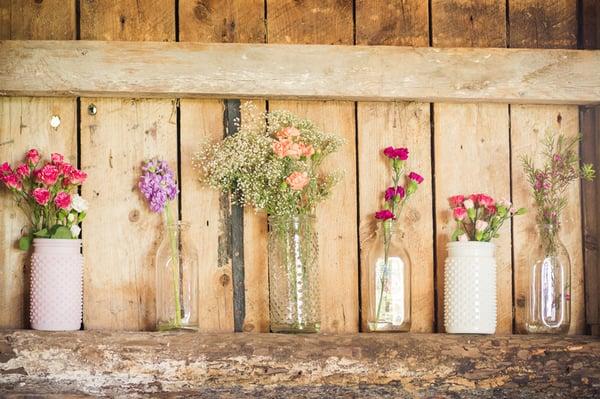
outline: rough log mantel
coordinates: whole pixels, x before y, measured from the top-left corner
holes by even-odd
[[[333,99],[379,101],[412,100],[431,102],[451,101],[521,103],[600,104],[600,51],[482,48],[445,48],[378,46],[239,44],[206,44],[198,43],[98,41],[0,41],[0,95],[11,96],[172,97],[271,98]]]
[[[305,397],[330,397],[334,395],[345,397],[381,397],[387,395],[398,397],[509,397],[513,398],[550,397],[600,397],[600,340],[587,336],[552,337],[536,336],[479,336],[431,334],[350,335],[334,336],[314,335],[310,336],[230,334],[90,332],[50,333],[27,331],[0,331],[0,392],[95,395],[136,394],[154,396],[159,392],[175,394],[194,394],[200,397],[238,396],[275,397],[301,395]]]

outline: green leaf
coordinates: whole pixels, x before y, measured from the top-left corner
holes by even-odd
[[[49,238],[50,236],[50,235],[47,229],[45,228],[33,233],[34,236],[40,238]]]
[[[72,235],[69,229],[65,226],[58,226],[55,230],[51,237],[51,238],[56,239],[71,239]]]
[[[85,219],[86,215],[87,215],[86,212],[81,212],[83,213],[80,213],[77,220],[75,224],[77,224]]]
[[[28,235],[21,237],[18,244],[20,249],[24,251],[28,251],[31,245],[32,240],[32,236],[31,235]]]

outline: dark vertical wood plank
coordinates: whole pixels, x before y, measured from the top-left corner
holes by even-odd
[[[59,152],[64,154],[71,163],[76,164],[77,160],[76,102],[75,98],[42,98],[2,97],[0,101],[0,162],[8,161],[12,163],[21,161],[26,151],[33,147],[37,148],[49,157],[50,152]],[[28,223],[21,211],[13,203],[9,193],[3,192],[0,196],[0,261],[0,328],[25,328],[28,323],[28,269],[29,255],[19,250],[16,246],[21,230]],[[76,26],[75,21],[75,0],[24,1],[16,0],[1,0],[0,5],[0,40],[68,40],[75,39]],[[61,124],[55,129],[50,126],[50,120],[53,115],[60,117]]]
[[[351,102],[329,101],[271,101],[269,109],[285,109],[312,120],[324,130],[338,135],[347,139],[344,148],[326,161],[324,167],[339,168],[345,171],[344,181],[334,190],[333,196],[317,208],[319,242],[319,264],[322,331],[327,333],[358,332],[358,262],[356,168],[355,104]],[[353,44],[353,2],[349,0],[267,0],[268,43],[313,44]]]
[[[359,223],[360,227],[372,220],[373,214],[381,205],[381,193],[390,183],[389,167],[382,155],[382,149],[388,146],[408,146],[410,153],[410,168],[422,174],[425,180],[413,202],[409,203],[401,221],[408,238],[405,243],[410,254],[412,263],[411,286],[411,332],[433,332],[435,322],[434,307],[434,257],[432,211],[431,136],[430,103],[400,102],[396,103],[382,102],[357,102],[357,109],[359,200]],[[374,1],[358,0],[356,4],[356,44],[411,46],[427,46],[429,41],[429,22],[428,3],[420,0]],[[366,269],[363,262],[361,269],[361,314],[366,315],[369,304]],[[366,319],[361,317],[361,329],[366,332]],[[364,255],[361,247],[361,261]]]
[[[510,196],[510,176],[508,106],[500,104],[434,104],[434,137],[436,173],[435,180],[436,204],[436,219],[438,327],[442,327],[443,313],[444,262],[447,254],[446,247],[453,225],[447,200],[450,195],[486,192],[498,199]],[[432,46],[441,47],[461,46],[466,47],[506,47],[506,4],[504,0],[454,0],[450,1],[432,0]],[[505,223],[500,232],[500,238],[495,240],[497,269],[497,333],[512,333],[512,267],[510,223]]]
[[[84,224],[84,252],[88,263],[85,269],[84,325],[86,329],[150,330],[155,328],[155,253],[164,222],[159,215],[152,214],[136,188],[142,163],[147,158],[158,157],[167,160],[173,169],[177,171],[177,121],[176,102],[169,100],[145,100],[82,98],[81,141],[81,165],[89,171],[90,179],[81,192],[90,202],[90,212]],[[80,35],[83,40],[136,40],[175,41],[175,0],[80,1]],[[90,103],[96,104],[98,114],[90,115],[86,110]]]
[[[598,253],[598,243],[600,231],[600,179],[597,178],[594,182],[583,182],[582,187],[583,220],[584,228],[584,275],[585,281],[586,321],[593,335],[600,335],[600,259]],[[600,107],[581,107],[580,112],[582,138],[582,162],[593,163],[597,169],[600,165]],[[581,42],[584,49],[600,49],[600,2],[596,0],[582,0],[582,32]]]
[[[206,332],[227,332],[235,330],[250,332],[267,332],[269,320],[268,313],[268,280],[266,231],[267,227],[266,217],[246,208],[241,216],[239,208],[230,206],[229,198],[199,184],[195,171],[189,168],[190,161],[202,140],[216,140],[223,137],[224,131],[222,120],[226,104],[220,100],[203,100],[181,99],[182,214],[182,218],[199,220],[192,228],[194,237],[198,237],[203,260],[200,272],[199,292],[200,330]],[[264,2],[257,0],[180,0],[179,5],[179,36],[181,41],[216,42],[264,42],[266,35],[264,19]],[[264,107],[264,102],[260,101],[257,105]]]
[[[549,132],[575,136],[579,134],[578,111],[577,106],[511,106],[511,131],[513,179],[512,186],[514,201],[532,209],[528,216],[516,219],[514,226],[514,248],[515,270],[514,278],[515,330],[523,333],[527,315],[526,308],[526,298],[528,294],[528,275],[531,265],[530,246],[537,234],[535,223],[535,209],[532,202],[530,188],[525,178],[519,159],[522,154],[534,154],[545,134]],[[510,47],[537,48],[577,48],[576,0],[555,0],[550,3],[540,0],[509,0]],[[571,324],[570,333],[583,333],[585,326],[583,269],[581,230],[580,184],[576,181],[568,192],[569,204],[563,215],[563,230],[561,236],[569,252],[571,259]]]

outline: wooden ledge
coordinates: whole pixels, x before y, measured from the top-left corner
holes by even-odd
[[[171,42],[71,41],[0,41],[0,96],[75,96],[140,98],[147,97],[177,97],[338,99],[356,101],[393,101],[402,100],[432,102],[452,101],[517,103],[588,104],[600,103],[600,51],[485,48],[447,48],[376,46],[241,44],[211,44]]]
[[[194,394],[200,397],[238,396],[275,397],[289,396],[320,397],[343,396],[378,397],[393,395],[397,397],[454,395],[476,397],[506,396],[511,397],[555,396],[596,397],[600,394],[600,339],[588,336],[553,337],[549,336],[464,336],[437,334],[365,334],[336,336],[314,335],[297,336],[272,334],[223,334],[114,332],[51,333],[28,331],[0,331],[0,392],[91,395],[135,394],[152,396],[160,393]]]

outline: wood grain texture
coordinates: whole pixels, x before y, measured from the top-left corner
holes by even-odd
[[[91,211],[84,225],[84,253],[88,263],[84,275],[84,328],[91,329],[147,330],[155,328],[155,254],[164,222],[159,215],[152,215],[137,188],[142,162],[153,157],[165,158],[173,169],[177,171],[177,119],[176,102],[172,100],[103,99],[91,97],[81,99],[81,160],[83,168],[89,168],[90,179],[83,189],[83,193],[90,201]],[[160,1],[156,0],[128,1],[107,0],[103,1],[81,1],[80,38],[95,40],[151,40],[158,41],[175,40],[175,0]],[[86,111],[89,103],[97,105],[97,115],[91,115]],[[136,96],[130,92],[127,97]]]
[[[346,141],[343,149],[325,161],[323,168],[338,168],[345,173],[343,182],[335,189],[332,197],[317,207],[318,228],[320,293],[321,307],[321,331],[328,333],[358,332],[359,309],[358,298],[358,272],[356,154],[355,135],[356,127],[354,121],[355,104],[350,102],[324,101],[313,102],[283,101],[270,101],[269,110],[285,109],[311,120],[325,131],[344,137]],[[268,42],[303,44],[311,43],[330,44],[353,44],[352,19],[352,1],[328,1],[311,0],[300,2],[289,0],[267,0]]]
[[[47,156],[52,152],[62,152],[74,165],[77,160],[76,103],[75,98],[52,98],[38,99],[17,97],[0,99],[0,161],[13,163],[22,160],[26,151],[33,147],[37,148]],[[3,249],[0,253],[0,328],[24,328],[28,323],[28,254],[17,249],[16,244],[22,230],[26,225],[26,219],[20,210],[13,204],[11,196],[5,191],[1,189],[0,203],[0,245]],[[43,3],[3,0],[0,4],[0,39],[44,39],[67,40],[75,38],[75,1],[64,1],[50,0]],[[53,115],[59,116],[62,122],[57,129],[53,129],[49,123]]]
[[[264,43],[266,34],[264,17],[264,0],[179,0],[179,27],[180,33],[179,37],[181,41],[197,41],[215,43],[221,42],[228,43]]]
[[[506,47],[507,40],[505,19],[506,11],[506,0],[431,0],[431,24],[433,45],[445,47]]]
[[[442,330],[443,305],[444,262],[447,255],[446,244],[455,226],[449,212],[448,197],[456,194],[487,193],[497,199],[510,197],[510,148],[508,120],[509,116],[507,104],[434,104],[435,148],[436,226],[437,266],[438,330]],[[432,17],[433,45],[443,47],[452,45],[502,47],[506,45],[505,19],[506,13],[504,1],[494,0],[479,1],[469,0],[455,0],[450,2],[432,1]],[[497,333],[512,333],[513,308],[512,303],[512,266],[510,221],[500,229],[500,238],[495,240],[497,269]],[[468,16],[468,21],[461,20]]]
[[[50,333],[27,331],[7,332],[0,334],[0,389],[11,397],[20,393],[88,394],[94,396],[178,397],[223,398],[335,398],[409,398],[413,397],[440,398],[597,398],[600,393],[600,342],[592,337],[538,336],[487,336],[427,334],[371,334],[332,336],[320,335],[236,334],[142,333],[104,332]]]
[[[434,305],[434,281],[432,205],[431,146],[430,103],[391,103],[359,102],[357,106],[359,195],[359,225],[362,230],[366,223],[372,222],[373,213],[380,208],[382,200],[381,194],[391,181],[389,166],[382,156],[382,149],[388,146],[407,146],[410,151],[410,168],[422,174],[425,180],[413,202],[406,209],[402,221],[407,237],[405,244],[411,256],[413,270],[411,276],[411,332],[432,332],[435,324]],[[429,41],[429,23],[427,2],[415,1],[360,1],[356,3],[356,28],[358,44],[427,46]],[[363,248],[361,246],[361,313],[366,316],[370,298],[367,293]],[[361,317],[361,329],[366,332],[366,319]]]
[[[422,103],[362,103],[357,104],[358,137],[360,226],[361,230],[373,220],[374,212],[382,208],[383,192],[391,183],[391,173],[389,163],[382,153],[382,149],[390,145],[408,147],[410,152],[408,164],[409,171],[417,171],[425,178],[414,198],[407,204],[400,222],[405,234],[404,245],[410,255],[412,269],[411,280],[411,332],[433,332],[435,320],[434,311],[433,244],[431,151],[430,105]],[[361,269],[362,277],[361,313],[366,316],[369,302],[366,271],[368,270],[364,262],[365,252],[361,252],[362,265]],[[361,328],[365,332],[367,319],[363,316],[361,320]]]
[[[90,176],[81,193],[89,201],[90,211],[84,223],[84,252],[86,259],[86,269],[84,275],[84,325],[87,329],[150,330],[155,328],[155,257],[164,223],[162,215],[151,213],[137,186],[143,161],[155,157],[167,160],[172,169],[177,169],[177,145],[176,122],[174,118],[174,103],[162,100],[144,100],[81,98],[82,110],[86,110],[89,104],[94,104],[98,110],[95,116],[82,111],[81,128],[81,164]]]
[[[143,41],[173,41],[175,33],[175,0],[80,0],[80,10],[81,40]]]
[[[193,155],[203,140],[218,140],[224,137],[223,100],[199,100],[181,99],[181,124],[182,184],[186,187],[182,194],[182,218],[195,218],[199,211],[201,218],[193,229],[201,244],[201,253],[205,254],[201,269],[199,287],[199,307],[202,312],[200,330],[207,332],[228,332],[234,329],[231,230],[231,211],[229,198],[199,184],[196,172],[188,169]],[[231,0],[219,2],[209,0],[197,1],[184,0],[179,3],[179,33],[181,41],[210,42],[263,42],[266,35],[264,20],[264,5],[262,1],[251,1]],[[244,214],[244,274],[246,319],[242,329],[248,332],[268,332],[268,273],[266,257],[266,219],[247,210]],[[266,106],[263,100],[256,106]]]
[[[144,42],[44,42],[0,41],[0,95],[128,97],[176,97],[326,99],[371,101],[417,100],[422,101],[484,101],[504,103],[584,104],[600,102],[600,76],[594,72],[600,69],[600,51],[508,49],[482,49],[379,46],[356,46],[170,43]],[[443,43],[434,37],[434,44],[439,46]]]
[[[510,28],[511,46],[516,47],[543,48],[577,48],[576,0],[560,0],[554,2],[549,8],[547,2],[537,1],[512,1],[510,7]],[[562,132],[570,136],[579,134],[579,123],[576,107],[542,105],[527,107],[513,106],[511,108],[511,138],[513,145],[513,197],[523,202],[531,200],[525,195],[526,182],[522,177],[518,157],[524,150],[537,148],[546,131],[558,133]],[[583,276],[580,183],[575,182],[568,193],[569,207],[564,211],[562,239],[567,248],[571,258],[571,326],[569,333],[583,333],[585,328],[585,310]],[[514,226],[515,290],[515,324],[517,331],[523,331],[526,316],[524,300],[527,294],[527,273],[530,266],[527,260],[528,243],[537,237],[535,230],[535,207],[530,207],[531,213],[517,221]]]
[[[355,5],[356,27],[356,43],[368,45],[418,46],[429,46],[429,22],[428,3],[424,1],[412,0],[408,1],[404,0],[358,0]]]
[[[591,327],[591,332],[600,336],[600,260],[598,252],[600,229],[599,207],[600,193],[600,182],[597,178],[594,182],[582,182],[582,197],[584,232],[584,254],[586,305],[586,321]],[[582,143],[582,162],[593,163],[596,167],[600,166],[600,107],[585,107],[580,110],[581,131],[583,136]],[[582,40],[584,49],[600,49],[600,2],[593,0],[583,0]]]
[[[575,48],[577,41],[577,0],[510,0],[509,14],[510,26],[510,47],[517,48]]]

